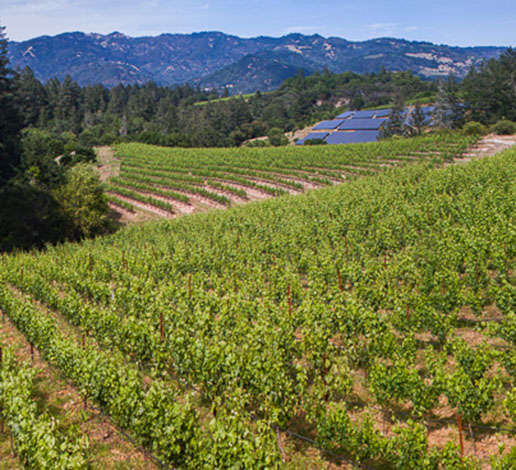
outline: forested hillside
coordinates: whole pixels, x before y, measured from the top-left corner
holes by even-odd
[[[37,127],[58,135],[64,132],[73,132],[83,144],[110,144],[117,141],[130,140],[173,146],[196,147],[218,147],[237,146],[247,139],[266,135],[274,128],[289,131],[327,117],[332,117],[338,109],[350,107],[356,108],[389,104],[398,93],[410,98],[430,99],[437,88],[435,82],[423,81],[409,72],[384,72],[369,75],[318,73],[305,78],[302,73],[288,80],[275,92],[209,103],[204,106],[191,106],[195,103],[219,97],[216,93],[205,93],[189,86],[172,88],[160,87],[153,82],[142,85],[117,86],[109,89],[100,85],[81,87],[68,77],[62,82],[55,79],[43,84],[36,79],[30,69],[25,69],[15,78],[15,85],[25,125]]]
[[[393,105],[396,100],[430,102],[437,100],[439,82],[422,80],[410,72],[388,72],[384,69],[377,73],[362,75],[352,73],[336,74],[326,71],[307,76],[300,72],[288,79],[275,92],[251,95],[241,98],[209,101],[219,97],[216,92],[207,93],[188,86],[172,88],[161,87],[152,82],[142,85],[117,86],[109,89],[100,85],[81,87],[68,76],[61,82],[54,78],[44,84],[37,80],[30,69],[25,69],[16,76],[14,86],[25,125],[37,127],[57,135],[71,131],[83,145],[110,144],[114,142],[131,140],[162,145],[189,147],[215,147],[238,146],[248,139],[269,135],[275,128],[285,133],[325,119],[333,118],[340,110]],[[491,124],[500,119],[516,120],[516,96],[510,81],[516,67],[516,52],[509,50],[498,60],[493,60],[472,71],[462,83],[449,76],[443,82],[454,95],[455,103],[463,103],[465,120],[478,120],[485,124]],[[205,106],[192,106],[197,102],[206,102]]]
[[[378,72],[384,67],[391,71],[410,71],[422,77],[442,77],[451,72],[462,78],[472,65],[478,65],[482,60],[498,57],[504,50],[500,47],[457,47],[391,38],[381,38],[355,42],[336,37],[327,38],[317,35],[290,34],[279,38],[269,37],[242,38],[218,32],[206,32],[190,34],[165,34],[155,37],[130,37],[120,33],[106,35],[75,32],[41,37],[10,45],[9,56],[15,67],[31,67],[39,79],[46,81],[56,76],[62,81],[68,74],[81,85],[101,84],[111,87],[120,84],[143,84],[152,80],[161,85],[181,85],[187,83],[198,83],[221,91],[227,86],[232,94],[274,90],[287,78],[294,75],[299,68],[311,73],[327,68],[334,73],[350,71],[360,74]]]

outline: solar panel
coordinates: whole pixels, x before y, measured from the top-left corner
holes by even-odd
[[[329,135],[326,140],[327,144],[347,144],[358,143],[377,142],[379,135],[379,131],[356,131],[354,132],[335,132]]]
[[[375,114],[378,111],[372,110],[364,110],[362,111],[356,111],[353,116],[352,119],[363,119],[372,118]]]
[[[375,117],[378,118],[383,117],[387,117],[391,115],[392,109],[383,109],[381,110],[377,110],[375,113]]]
[[[319,123],[313,127],[313,130],[330,130],[335,129],[344,121],[340,120],[326,120],[328,121],[323,121]]]
[[[296,144],[297,145],[304,145],[304,143],[308,140],[320,139],[323,140],[329,134],[326,132],[318,132],[316,133],[311,133],[302,139],[298,140]]]
[[[354,115],[354,111],[347,111],[337,116],[338,119],[346,119],[350,118]]]
[[[380,118],[378,119],[353,119],[344,121],[338,128],[340,130],[378,130],[381,126],[387,119]]]

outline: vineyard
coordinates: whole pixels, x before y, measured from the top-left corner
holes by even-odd
[[[95,468],[98,434],[87,433],[80,422],[69,426],[65,414],[42,409],[34,361],[40,361],[74,389],[82,413],[96,408],[146,456],[149,468],[224,468],[511,469],[516,463],[516,184],[516,150],[463,164],[439,167],[464,152],[473,140],[454,134],[344,147],[270,149],[178,150],[131,144],[118,146],[121,172],[109,181],[109,203],[126,211],[149,210],[164,218],[205,207],[236,207],[141,225],[132,225],[109,237],[0,257],[0,347],[0,455],[15,455],[20,465],[31,468]],[[15,328],[26,343],[15,350],[4,330]],[[281,195],[247,206],[239,202]]]
[[[289,194],[299,194],[309,190],[338,184],[377,173],[386,169],[420,162],[445,163],[461,155],[476,140],[455,134],[444,136],[428,136],[415,139],[348,146],[329,146],[315,151],[304,148],[176,149],[171,149],[140,144],[122,144],[117,147],[116,156],[120,161],[120,172],[109,180],[106,187],[111,207],[121,213],[146,213],[151,216],[168,218],[215,208],[223,208],[251,201]]]

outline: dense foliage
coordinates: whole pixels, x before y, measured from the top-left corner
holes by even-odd
[[[92,172],[85,178],[85,170],[77,170],[73,167],[80,163],[94,163],[97,157],[91,147],[78,141],[72,132],[58,134],[28,126],[22,131],[24,124],[29,126],[35,123],[40,113],[46,113],[46,104],[43,100],[43,87],[37,82],[26,84],[29,88],[23,91],[20,87],[19,76],[14,76],[8,68],[6,53],[6,40],[0,28],[0,200],[0,251],[22,248],[40,247],[49,242],[53,243],[68,239],[75,239],[105,232],[109,226],[106,219],[107,206],[98,175]]]
[[[58,135],[65,131],[74,133],[82,145],[106,144],[128,140],[161,145],[188,147],[218,147],[237,146],[249,139],[276,133],[275,129],[290,131],[335,116],[340,110],[393,105],[399,97],[411,103],[436,101],[436,117],[439,127],[460,127],[463,117],[491,124],[500,118],[515,119],[516,100],[512,83],[515,71],[514,51],[510,49],[498,59],[493,59],[478,69],[473,69],[462,84],[451,77],[435,82],[422,80],[410,72],[381,72],[362,75],[351,73],[335,74],[325,71],[306,76],[301,72],[288,79],[275,91],[268,93],[257,93],[241,97],[217,99],[217,92],[205,92],[187,85],[171,89],[154,84],[119,86],[109,89],[100,85],[81,87],[69,77],[61,82],[55,79],[43,84],[36,79],[30,69],[26,68],[18,73],[14,85],[20,109],[26,126],[36,126]]]
[[[407,98],[430,97],[435,90],[435,83],[422,81],[410,72],[382,72],[370,75],[318,73],[306,77],[301,73],[288,80],[275,92],[251,95],[229,99],[206,101],[219,95],[186,86],[174,88],[161,87],[153,83],[130,86],[118,86],[108,89],[100,85],[81,87],[67,77],[64,81],[51,80],[43,84],[36,79],[30,69],[26,68],[17,75],[15,86],[19,104],[26,126],[35,126],[58,135],[64,132],[74,132],[82,145],[107,144],[117,141],[132,140],[161,145],[191,147],[210,147],[237,146],[248,139],[273,133],[275,140],[281,143],[280,133],[304,126],[335,114],[337,108],[388,105],[395,93],[403,93]]]
[[[492,59],[477,68],[472,68],[463,83],[464,96],[467,106],[471,112],[471,118],[486,124],[492,124],[498,120],[505,119],[516,122],[516,50],[509,49],[497,59]]]
[[[12,72],[9,68],[9,63],[7,57],[7,40],[4,33],[4,28],[0,26],[0,190],[2,185],[14,175],[16,167],[19,163],[21,152],[19,135],[23,126],[23,122],[18,109],[16,100],[14,95],[15,91],[15,87],[13,83]]]

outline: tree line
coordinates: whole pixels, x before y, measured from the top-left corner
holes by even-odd
[[[85,146],[109,144],[122,141],[137,141],[171,146],[192,147],[217,147],[238,146],[249,139],[266,135],[279,128],[282,132],[295,130],[322,119],[331,118],[339,107],[344,109],[388,104],[400,89],[407,98],[430,98],[436,90],[434,82],[421,80],[410,72],[381,72],[377,74],[359,75],[353,73],[333,74],[325,71],[306,77],[301,72],[284,83],[277,91],[217,101],[217,92],[205,91],[187,85],[174,88],[161,87],[152,82],[142,85],[120,85],[110,89],[100,85],[81,87],[68,76],[61,82],[54,78],[43,85],[28,67],[15,74],[13,85],[15,96],[26,127],[35,127],[57,135],[70,132]]]

